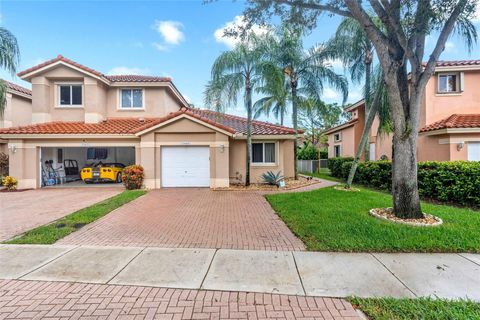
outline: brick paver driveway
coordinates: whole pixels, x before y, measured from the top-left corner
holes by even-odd
[[[6,319],[154,319],[175,320],[188,319],[315,319],[361,320],[361,318],[350,303],[342,299],[256,293],[208,291],[110,285],[56,282],[5,280],[0,281],[0,319]]]
[[[145,195],[125,205],[99,220],[57,242],[63,244],[88,245],[143,246],[174,247],[217,248],[248,249],[259,250],[305,250],[304,245],[299,239],[295,237],[284,223],[276,214],[262,195],[252,192],[217,191],[201,188],[173,189],[152,190]]]
[[[32,190],[20,192],[4,193],[0,193],[0,241],[4,241],[38,226],[51,222],[80,209],[86,207],[115,195],[122,191],[122,188],[94,188],[70,188],[52,189]]]

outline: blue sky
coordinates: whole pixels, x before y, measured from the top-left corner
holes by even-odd
[[[223,39],[221,28],[232,22],[243,12],[243,1],[220,1],[205,5],[200,1],[185,1],[0,1],[0,23],[16,35],[19,42],[21,53],[21,61],[19,71],[61,54],[66,57],[106,74],[133,73],[166,76],[172,77],[175,84],[186,98],[199,107],[203,106],[203,90],[210,76],[210,67],[217,56],[232,45],[232,39]],[[340,18],[324,15],[320,20],[317,28],[304,40],[307,47],[326,40],[333,34]],[[442,55],[442,59],[480,59],[480,52],[478,44],[470,55],[458,38],[451,38],[448,43],[446,50]],[[328,88],[324,93],[324,100],[328,102],[341,102],[340,95]],[[351,85],[348,102],[356,102],[361,96],[361,87]],[[0,71],[1,77],[27,87],[31,85]],[[241,115],[245,113],[240,99],[237,107],[229,112]],[[426,45],[433,45],[436,38],[432,35]],[[339,73],[343,73],[343,69],[335,63],[335,68]]]

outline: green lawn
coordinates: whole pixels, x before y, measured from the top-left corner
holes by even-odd
[[[274,209],[294,233],[303,240],[309,250],[318,251],[375,252],[480,252],[480,212],[471,209],[423,203],[423,211],[441,217],[445,223],[438,227],[416,227],[391,223],[371,217],[368,213],[371,208],[391,206],[391,195],[384,193],[361,188],[359,192],[338,191],[330,187],[307,192],[269,195],[267,199]]]
[[[342,182],[342,180],[338,178],[330,176],[330,170],[326,168],[322,168],[318,171],[320,172],[310,173],[303,173],[303,174],[319,178],[332,181]]]
[[[480,304],[474,302],[462,300],[458,301],[440,300],[436,300],[424,298],[418,299],[403,299],[383,298],[367,299],[353,298],[349,301],[369,316],[373,320],[409,320],[413,319],[430,320],[467,320],[480,319]]]
[[[5,242],[3,243],[14,244],[51,244],[77,230],[85,225],[94,221],[102,217],[117,208],[143,195],[147,191],[139,190],[133,190],[131,191],[125,191],[115,196],[90,206],[77,211],[67,216],[52,223],[32,229],[19,237]]]

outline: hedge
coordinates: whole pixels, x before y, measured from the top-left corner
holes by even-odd
[[[438,162],[436,161],[418,162],[418,183],[420,196],[424,198],[445,202],[449,202],[465,206],[469,206],[480,207],[480,162],[464,161]],[[367,161],[359,163],[354,180],[354,182],[360,184],[380,189],[391,190],[391,161]],[[332,176],[346,180],[353,160],[353,158],[329,158],[328,165]]]

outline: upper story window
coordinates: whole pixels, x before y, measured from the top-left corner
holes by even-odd
[[[456,93],[460,92],[460,85],[459,78],[458,74],[454,73],[449,73],[451,74],[439,74],[438,77],[438,93]]]
[[[82,104],[82,85],[80,84],[60,84],[62,85],[58,85],[59,97],[59,105],[62,106],[81,106]]]
[[[277,145],[273,142],[267,142],[263,143],[252,143],[252,163],[257,164],[275,164],[276,158],[276,150],[275,145]]]
[[[120,108],[123,109],[140,109],[144,108],[143,103],[143,90],[141,89],[121,89],[120,92]]]
[[[335,133],[334,136],[334,141],[337,142],[341,141],[341,133],[339,132],[340,133]]]

